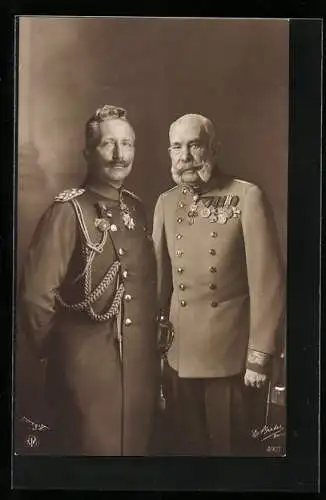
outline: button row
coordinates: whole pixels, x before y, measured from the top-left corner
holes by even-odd
[[[187,306],[187,302],[184,300],[180,300],[180,303],[181,307],[185,307]],[[219,305],[218,304],[216,301],[212,301],[210,305],[211,305],[211,307],[215,308]]]
[[[176,251],[176,256],[179,257],[183,256],[184,254],[183,250],[179,249],[177,250]],[[209,252],[210,255],[215,256],[216,254],[216,250],[214,249],[210,249]]]
[[[183,291],[186,289],[186,285],[184,283],[180,283],[179,285],[179,289]],[[208,283],[210,284],[208,286],[210,290],[215,290],[216,288],[216,284],[212,283]]]
[[[215,231],[212,231],[210,234],[210,235],[212,238],[216,238],[218,235],[219,234]],[[177,233],[176,236],[176,238],[180,240],[183,236],[181,233]],[[179,223],[180,223],[184,220],[182,218],[178,218],[177,221]]]
[[[131,326],[133,322],[132,321],[130,318],[126,318],[124,321],[125,326]],[[128,302],[132,300],[132,295],[128,294],[127,293],[124,297],[125,301]],[[124,271],[123,274],[124,278],[128,274],[127,271]]]
[[[210,265],[209,270],[211,273],[215,273],[217,272],[217,268],[215,266],[211,266]],[[177,273],[182,274],[184,272],[184,268],[180,267],[177,268]]]

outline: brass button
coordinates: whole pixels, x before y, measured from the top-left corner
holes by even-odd
[[[130,318],[126,318],[125,320],[125,324],[126,326],[130,326],[132,324],[132,320]]]
[[[180,303],[181,306],[184,307],[187,305],[186,301],[185,300],[181,300]]]
[[[178,217],[177,219],[177,223],[182,223],[183,222],[183,218],[182,217]]]
[[[126,270],[125,269],[122,273],[123,277],[126,278],[128,277],[128,271]]]
[[[185,206],[183,202],[181,201],[178,202],[178,207],[181,208],[183,208]]]
[[[116,232],[117,230],[117,226],[114,224],[113,223],[110,227],[110,228],[112,232]]]
[[[184,187],[182,190],[183,195],[184,194],[187,194],[188,191],[187,188]]]
[[[214,249],[210,249],[209,251],[210,255],[216,255],[216,250]]]
[[[179,241],[182,237],[182,234],[178,233],[176,236],[176,237]]]
[[[180,283],[179,286],[180,290],[184,291],[186,287],[183,283]]]
[[[183,251],[181,250],[177,250],[176,253],[177,256],[180,257],[183,255]]]
[[[214,301],[212,302],[211,303],[211,307],[216,308],[218,304],[218,303]]]
[[[216,267],[212,266],[209,268],[209,271],[212,273],[216,273],[217,270]]]
[[[209,284],[209,289],[214,290],[216,289],[216,284],[212,283]]]
[[[214,231],[210,233],[210,235],[212,238],[216,238],[217,237],[217,233],[218,232]]]
[[[118,252],[120,256],[123,256],[125,254],[125,250],[123,248],[119,248]]]
[[[130,294],[126,294],[125,297],[125,299],[128,303],[132,298],[132,296]]]
[[[184,269],[182,267],[178,267],[180,268],[177,268],[177,271],[179,274],[183,273]]]

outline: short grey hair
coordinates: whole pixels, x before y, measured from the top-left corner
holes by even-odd
[[[212,147],[215,143],[215,129],[213,124],[211,120],[210,120],[206,117],[200,114],[190,113],[192,114],[186,114],[180,117],[176,120],[170,125],[169,134],[170,135],[173,128],[184,121],[189,119],[193,119],[197,120],[200,124],[201,128],[205,131],[209,138],[209,143]]]

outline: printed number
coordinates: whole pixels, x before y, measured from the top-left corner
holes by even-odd
[[[281,446],[275,446],[269,445],[267,448],[267,452],[272,453],[280,453],[281,451]]]

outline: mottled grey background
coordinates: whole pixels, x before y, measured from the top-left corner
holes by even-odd
[[[126,185],[141,197],[146,205],[150,223],[155,201],[160,192],[172,186],[168,153],[168,129],[171,122],[181,114],[192,112],[204,114],[214,122],[219,140],[219,164],[224,171],[259,184],[265,189],[274,209],[283,254],[286,259],[287,200],[289,31],[287,20],[225,20],[66,18],[26,17],[20,20],[19,52],[18,149],[18,273],[33,230],[42,212],[51,202],[55,194],[64,188],[77,186],[84,176],[84,163],[82,155],[84,123],[97,107],[105,103],[126,107],[137,134],[137,146],[134,170]],[[27,362],[26,347],[21,347],[24,359],[22,378],[31,387],[35,386],[35,370]],[[20,390],[27,401],[31,400],[26,390]]]

